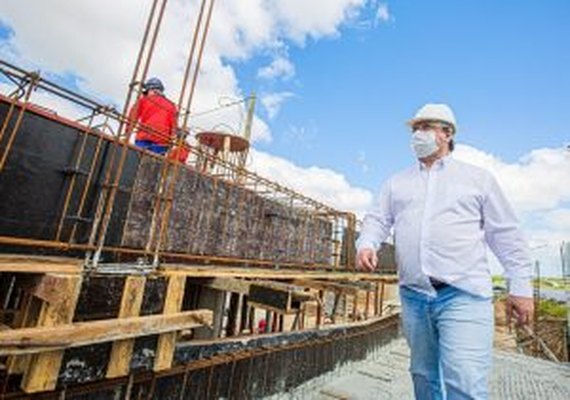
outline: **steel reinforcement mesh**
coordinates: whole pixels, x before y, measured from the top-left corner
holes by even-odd
[[[135,399],[176,400],[243,399],[256,399],[278,393],[285,393],[314,378],[336,369],[349,362],[364,359],[374,351],[399,336],[399,315],[393,315],[363,325],[348,327],[329,328],[325,330],[272,335],[234,342],[230,345],[221,343],[182,346],[177,349],[176,360],[178,365],[167,371],[156,373],[148,371],[132,374],[128,377],[83,384],[59,386],[55,392],[35,394],[33,399],[103,400],[120,398]],[[4,399],[17,399],[30,398],[29,394],[6,392]],[[196,356],[201,358],[192,361]]]

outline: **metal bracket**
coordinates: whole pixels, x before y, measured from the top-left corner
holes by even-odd
[[[91,264],[87,266],[87,270],[92,273],[108,275],[148,275],[157,271],[157,266],[147,263],[145,259],[140,258],[136,263],[99,263],[96,265]]]

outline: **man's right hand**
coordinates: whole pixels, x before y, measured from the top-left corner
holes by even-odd
[[[357,256],[357,268],[372,272],[376,269],[378,261],[376,251],[370,248],[365,248],[358,251]]]

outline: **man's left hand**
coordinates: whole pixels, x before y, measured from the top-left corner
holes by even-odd
[[[532,321],[534,313],[534,299],[531,297],[524,297],[512,295],[509,295],[506,302],[506,308],[507,326],[510,326],[511,321],[513,316],[515,316],[517,320],[517,326],[523,326],[528,324]]]

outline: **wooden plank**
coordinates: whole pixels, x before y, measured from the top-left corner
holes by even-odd
[[[353,305],[352,316],[352,320],[355,321],[358,319],[358,297],[358,291],[354,294],[353,299]]]
[[[53,282],[57,281],[59,285],[59,296],[56,301],[43,303],[38,321],[38,327],[0,333],[1,337],[9,342],[11,337],[17,343],[23,341],[23,346],[34,342],[33,335],[22,335],[22,331],[35,332],[50,331],[50,340],[56,340],[60,339],[61,329],[58,325],[68,324],[72,322],[75,309],[79,295],[82,278],[78,276],[53,276],[49,280]],[[25,392],[30,393],[55,389],[57,379],[63,356],[63,351],[57,350],[33,355],[28,368],[22,378],[21,387]],[[4,349],[0,346],[0,355]]]
[[[21,309],[16,313],[13,325],[15,329],[26,327],[35,326],[37,318],[39,314],[39,300],[34,300],[32,295],[28,293],[25,293],[22,300]],[[7,368],[8,374],[23,374],[28,367],[30,360],[30,355],[25,355],[23,356],[12,356],[7,359]]]
[[[211,325],[213,318],[212,310],[193,310],[165,315],[155,315],[102,320],[74,323],[56,326],[27,328],[0,332],[0,356],[6,355],[38,353],[62,349],[71,348],[118,340],[129,339],[137,337],[176,331]]]
[[[30,289],[30,293],[34,296],[48,303],[56,303],[60,301],[62,288],[65,288],[68,283],[69,275],[54,274],[50,274],[41,275],[34,286]]]
[[[175,264],[165,264],[160,267],[160,271],[168,275],[178,275],[190,277],[221,277],[272,279],[308,279],[337,280],[353,282],[362,281],[383,281],[387,283],[396,283],[398,279],[395,274],[385,274],[358,272],[350,272],[304,269],[280,269],[235,267],[231,267],[220,265],[211,265],[207,267],[201,266],[190,266]]]
[[[215,277],[204,282],[196,282],[197,284],[218,290],[219,290],[246,295],[248,294],[251,282],[240,279],[234,278],[229,278]]]
[[[348,294],[352,294],[358,290],[373,291],[375,290],[376,281],[339,282],[337,281],[312,280],[308,279],[293,279],[292,284],[299,286],[325,290],[334,290],[341,291]]]
[[[382,316],[383,314],[383,309],[385,293],[385,284],[383,281],[381,284],[379,300],[379,316]]]
[[[336,282],[326,281],[313,280],[303,279],[295,279],[291,282],[295,285],[306,287],[319,290],[337,290],[347,294],[354,294],[360,288],[356,286],[348,284],[344,284]]]
[[[334,325],[337,321],[338,306],[340,301],[341,295],[342,295],[340,291],[335,291],[334,294],[334,301],[331,313],[331,321]]]
[[[288,312],[289,310],[291,293],[290,291],[280,290],[276,290],[271,287],[254,284],[251,287],[249,297],[250,302],[257,304],[262,304],[268,307],[284,312]]]
[[[374,293],[374,315],[377,316],[379,315],[379,300],[380,292],[379,294],[380,288],[379,283],[376,283],[376,287]]]
[[[65,274],[81,274],[83,261],[77,259],[57,257],[32,256],[22,255],[0,255],[0,272],[34,273],[40,273],[44,274],[48,273]]]
[[[163,315],[167,315],[177,313],[181,308],[185,288],[186,276],[170,276],[168,284],[167,291],[163,313]],[[160,336],[158,340],[157,349],[154,365],[154,370],[158,371],[170,368],[172,364],[177,336],[177,332],[169,332]]]
[[[343,311],[343,321],[345,324],[348,319],[348,295],[346,294],[344,294]]]
[[[138,316],[140,312],[145,288],[146,278],[141,276],[128,276],[125,281],[119,314],[118,318],[133,317]],[[110,378],[128,375],[134,343],[134,339],[128,339],[113,342],[109,363],[107,370],[106,377]]]

